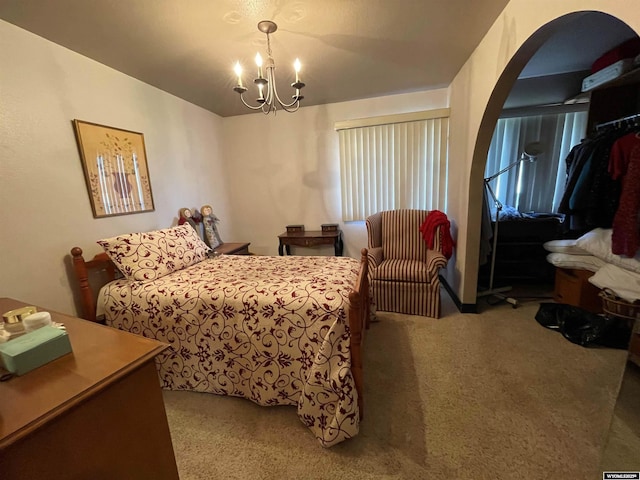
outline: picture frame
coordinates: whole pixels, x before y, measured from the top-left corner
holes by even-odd
[[[74,119],[73,125],[94,218],[99,218],[153,211],[155,211],[143,134],[141,133]]]

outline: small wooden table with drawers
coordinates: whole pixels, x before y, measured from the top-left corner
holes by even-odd
[[[333,231],[288,231],[283,233],[278,236],[279,240],[279,255],[283,256],[285,247],[287,255],[291,255],[291,246],[312,247],[323,245],[334,245],[335,256],[342,256],[343,252],[343,243],[340,229]]]

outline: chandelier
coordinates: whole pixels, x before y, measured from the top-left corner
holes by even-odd
[[[248,89],[243,85],[242,76],[242,68],[239,62],[236,62],[234,69],[237,76],[238,84],[232,89],[239,94],[242,101],[245,106],[253,110],[260,110],[264,113],[276,112],[277,108],[281,108],[290,113],[297,111],[300,106],[300,102],[304,97],[299,91],[306,85],[298,79],[301,65],[297,58],[294,63],[295,81],[291,85],[295,92],[290,103],[283,102],[278,93],[275,80],[275,63],[272,57],[269,35],[277,30],[277,25],[271,21],[262,21],[258,23],[258,29],[267,35],[267,58],[263,66],[263,60],[259,53],[256,55],[255,59],[258,70],[258,76],[254,80],[258,90],[257,105],[251,105],[245,100],[244,95]]]

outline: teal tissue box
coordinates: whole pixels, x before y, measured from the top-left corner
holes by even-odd
[[[50,326],[45,326],[0,345],[0,357],[6,370],[17,375],[21,375],[47,363],[72,351],[70,342],[66,331]]]

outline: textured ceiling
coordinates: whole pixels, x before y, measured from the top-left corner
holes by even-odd
[[[505,6],[508,0],[202,0],[0,0],[0,18],[111,67],[223,116],[248,113],[232,89],[235,83],[233,65],[237,59],[245,66],[245,83],[251,83],[256,52],[266,53],[266,36],[257,30],[257,22],[267,19],[279,25],[271,40],[281,97],[290,98],[294,59],[298,56],[302,63],[301,80],[306,83],[304,105],[322,104],[439,87],[448,85]]]
[[[441,87],[449,84],[508,2],[502,0],[115,0],[0,0],[0,18],[222,116],[249,113],[232,89],[236,82],[232,67],[238,59],[245,67],[244,84],[251,84],[255,68],[253,61],[256,52],[266,54],[266,36],[257,29],[257,22],[267,19],[275,21],[279,28],[271,37],[273,56],[276,62],[279,92],[283,99],[290,98],[294,58],[299,57],[302,63],[301,80],[306,83],[303,105],[316,105]],[[528,78],[587,69],[596,56],[634,33],[629,28],[611,17],[596,13],[579,16],[573,27],[542,48],[521,75]]]

